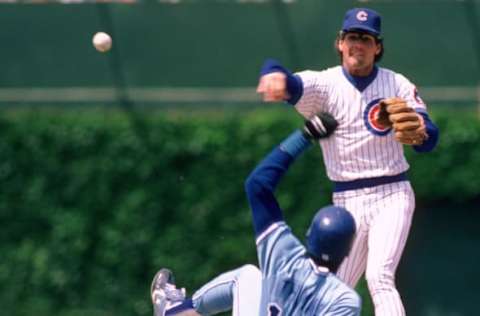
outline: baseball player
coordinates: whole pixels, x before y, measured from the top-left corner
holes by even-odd
[[[357,224],[357,234],[351,252],[338,271],[338,276],[353,288],[364,272],[375,308],[375,315],[405,315],[405,310],[395,284],[394,276],[408,236],[415,205],[414,193],[407,178],[408,164],[404,156],[402,145],[411,145],[416,152],[430,152],[436,145],[439,137],[438,129],[429,117],[426,106],[420,97],[415,86],[403,75],[375,65],[381,59],[384,49],[381,34],[381,17],[377,12],[366,8],[354,8],[347,12],[335,43],[340,59],[340,65],[321,71],[304,71],[294,74],[274,60],[267,60],[262,69],[257,92],[261,93],[265,102],[286,101],[295,106],[296,110],[307,118],[320,111],[326,111],[332,114],[340,124],[332,137],[320,140],[327,175],[334,185],[333,201],[335,205],[344,207],[352,213]]]
[[[306,247],[295,237],[283,219],[282,212],[274,195],[274,190],[288,168],[304,150],[310,147],[311,141],[328,137],[337,126],[337,122],[328,114],[322,113],[306,122],[303,130],[297,130],[271,151],[249,176],[245,184],[246,191],[253,217],[258,256],[261,273],[251,265],[223,274],[207,284],[194,294],[192,299],[185,299],[184,291],[176,288],[170,271],[163,269],[158,272],[153,281],[151,290],[155,316],[184,315],[211,315],[232,309],[234,316],[326,315],[360,315],[361,304],[359,296],[334,275],[350,248],[355,234],[355,223],[352,215],[342,207],[328,206],[319,210],[314,217],[306,234]]]

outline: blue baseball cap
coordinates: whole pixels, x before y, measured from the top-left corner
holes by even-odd
[[[366,8],[355,8],[346,12],[342,27],[342,31],[344,32],[359,31],[366,32],[377,37],[379,37],[381,33],[381,17],[376,11]]]

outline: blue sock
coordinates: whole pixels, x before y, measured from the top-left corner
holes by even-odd
[[[181,304],[174,307],[166,311],[165,316],[169,316],[174,315],[181,312],[191,309],[193,309],[193,303],[191,298],[186,298]]]

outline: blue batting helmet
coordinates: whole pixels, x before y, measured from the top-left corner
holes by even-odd
[[[336,206],[326,206],[319,210],[314,217],[307,232],[307,251],[317,264],[328,267],[332,272],[336,271],[343,260],[348,254],[350,250],[356,230],[355,221],[351,214],[344,208]]]

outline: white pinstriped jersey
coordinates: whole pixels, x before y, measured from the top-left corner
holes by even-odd
[[[339,122],[339,126],[332,136],[319,142],[321,146],[328,177],[334,181],[349,181],[357,179],[393,175],[401,173],[407,170],[409,166],[404,156],[402,144],[395,140],[391,129],[385,129],[375,123],[374,117],[379,108],[379,101],[384,98],[399,97],[405,99],[408,105],[420,112],[426,112],[426,106],[419,97],[414,85],[402,75],[387,69],[379,67],[376,77],[363,91],[359,91],[347,78],[343,72],[341,65],[321,71],[305,71],[297,73],[303,81],[303,94],[295,106],[297,110],[305,117],[309,117],[321,111],[326,111],[332,114]]]

